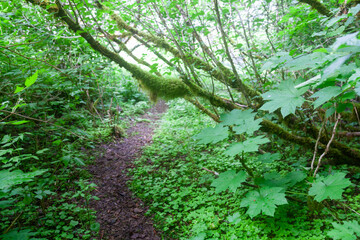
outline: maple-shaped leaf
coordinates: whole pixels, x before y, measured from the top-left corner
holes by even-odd
[[[246,140],[243,142],[235,143],[230,146],[229,149],[223,153],[229,156],[234,156],[243,152],[245,153],[248,152],[254,152],[258,151],[259,144],[260,145],[269,142],[269,139],[265,138],[263,137],[265,136],[259,136],[251,138],[250,138]]]
[[[356,94],[360,96],[360,82],[358,82],[355,87],[355,90]]]
[[[246,133],[249,135],[253,134],[253,133],[261,127],[260,124],[262,120],[263,119],[259,119],[255,120],[256,113],[255,113],[250,109],[242,111],[243,110],[234,109],[236,110],[233,110],[229,113],[223,114],[221,117],[221,125],[230,126],[234,126],[233,130],[238,134],[241,134]]]
[[[254,114],[252,109],[248,109],[243,111],[241,110],[235,109],[230,112],[222,115],[221,116],[220,121],[221,119],[221,124],[224,125],[228,126],[235,125],[243,124],[243,121],[248,121],[253,120],[256,114],[255,112]]]
[[[316,201],[320,202],[327,198],[332,199],[340,199],[342,198],[342,194],[345,188],[351,185],[351,183],[348,178],[347,180],[345,177],[345,173],[338,172],[331,175],[330,175],[326,177],[320,177],[313,183],[311,188],[309,190],[309,195],[314,196]]]
[[[317,98],[319,99],[315,100],[313,104],[315,109],[321,105],[332,98],[337,96],[342,93],[342,91],[340,87],[336,86],[330,86],[325,88],[324,88],[312,95],[311,98]]]
[[[270,100],[267,102],[259,109],[262,110],[266,110],[270,112],[274,112],[276,110],[280,108],[281,113],[283,117],[285,117],[290,114],[295,112],[296,108],[302,105],[305,100],[301,95],[307,91],[307,87],[296,89],[295,87],[297,84],[290,80],[289,81],[285,81],[280,84],[276,90],[271,90],[267,92],[262,94],[263,100]]]
[[[304,172],[298,171],[294,171],[296,172],[291,172],[285,175],[284,176],[277,172],[275,172],[265,173],[263,178],[260,178],[256,180],[256,184],[260,186],[279,187],[281,187],[285,189],[293,186],[297,183],[305,179],[306,175]]]
[[[219,177],[212,182],[211,186],[215,187],[215,192],[218,193],[224,191],[228,189],[233,192],[235,192],[238,187],[246,180],[246,174],[244,171],[240,171],[236,174],[236,170],[230,170],[219,174]]]
[[[279,153],[273,153],[275,154],[269,153],[264,153],[266,154],[259,155],[257,159],[257,161],[259,161],[263,163],[271,163],[276,160],[280,160],[281,158],[281,154]]]
[[[234,127],[233,126],[233,130],[238,134],[240,134],[247,133],[248,135],[252,135],[255,131],[259,130],[261,126],[260,124],[262,121],[262,119],[255,119],[257,120],[251,119],[253,120],[245,121],[245,120],[240,124]]]
[[[193,137],[194,139],[199,140],[198,144],[203,144],[216,143],[221,141],[227,138],[228,136],[228,128],[218,124],[215,128],[211,128],[211,127],[203,129],[201,132]]]
[[[283,192],[283,188],[279,187],[263,187],[258,190],[254,190],[247,193],[246,197],[242,201],[240,207],[249,207],[246,213],[252,218],[258,215],[262,212],[264,215],[273,216],[276,208],[279,205],[287,204],[287,201]]]
[[[241,216],[239,212],[237,212],[232,215],[227,217],[228,222],[233,224],[235,225],[241,222],[242,218],[241,220]]]
[[[345,220],[343,225],[334,222],[332,224],[334,228],[333,230],[329,231],[327,235],[333,239],[338,240],[336,239],[343,240],[354,240],[358,239],[357,237],[360,237],[360,226],[358,222],[354,221],[350,222]]]

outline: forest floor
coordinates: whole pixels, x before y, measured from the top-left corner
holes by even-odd
[[[117,139],[113,142],[100,145],[97,150],[102,154],[95,160],[94,164],[88,167],[89,172],[93,175],[93,182],[98,186],[93,194],[101,199],[90,203],[90,208],[97,210],[97,220],[100,224],[100,235],[99,239],[118,240],[137,239],[154,240],[161,239],[154,227],[152,222],[149,218],[144,216],[147,209],[140,199],[136,198],[128,188],[126,183],[132,178],[126,174],[129,169],[134,167],[133,161],[141,155],[142,147],[151,143],[153,130],[156,126],[156,122],[167,109],[167,105],[161,100],[147,112],[138,118],[145,120],[136,122],[132,122],[132,126],[128,129],[126,138]]]

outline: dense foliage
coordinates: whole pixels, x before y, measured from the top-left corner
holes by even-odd
[[[33,237],[37,239],[89,239],[99,230],[99,224],[95,222],[94,212],[88,206],[89,200],[93,198],[89,193],[96,187],[89,182],[89,175],[82,169],[91,159],[86,154],[86,149],[93,149],[97,141],[109,139],[113,136],[124,134],[123,129],[126,125],[125,116],[140,113],[148,106],[145,95],[141,93],[128,75],[87,47],[82,39],[70,35],[64,26],[56,26],[55,21],[49,21],[36,10],[21,3],[1,3],[0,25],[1,29],[0,48],[0,123],[0,239],[27,239]]]
[[[311,239],[355,239],[360,236],[359,213],[359,188],[360,76],[359,1],[277,0],[256,0],[132,1],[105,1],[81,0],[59,1],[28,0],[1,3],[0,69],[1,73],[0,126],[1,137],[0,206],[3,221],[0,226],[6,240],[17,235],[64,239],[89,238],[99,229],[91,210],[87,207],[93,185],[88,183],[81,167],[85,165],[84,156],[79,150],[93,147],[94,139],[106,135],[124,135],[119,117],[141,111],[145,98],[136,88],[136,83],[147,92],[152,101],[177,99],[168,115],[185,120],[167,125],[166,120],[157,140],[144,154],[153,164],[140,160],[132,188],[151,205],[151,211],[165,235],[173,238],[216,239],[306,238]],[[217,125],[212,125],[199,116],[199,112],[207,114]],[[200,111],[195,111],[182,101],[188,101]],[[210,126],[199,132],[204,123]]]

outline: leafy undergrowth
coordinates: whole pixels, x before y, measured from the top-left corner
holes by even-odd
[[[287,199],[281,188],[262,188],[257,192],[241,185],[247,178],[241,163],[235,157],[224,155],[225,147],[230,144],[226,142],[217,145],[211,144],[206,147],[198,145],[193,136],[198,136],[201,129],[214,125],[211,121],[185,102],[179,100],[170,103],[169,110],[162,119],[161,127],[157,131],[152,145],[145,148],[143,155],[137,162],[136,167],[132,172],[133,178],[131,186],[138,196],[146,201],[150,208],[147,214],[152,216],[157,223],[157,227],[164,232],[165,239],[305,239],[356,239],[359,230],[357,221],[359,216],[333,200],[328,200],[325,207],[314,206],[317,202],[308,198],[315,195],[315,200],[322,200],[333,195],[329,192],[315,193],[336,178],[343,182],[344,186],[335,186],[334,191],[342,193],[342,187],[348,187],[344,196],[345,202],[353,209],[360,211],[358,189],[339,172],[327,177],[324,173],[311,188],[307,181],[297,180],[290,184],[292,188],[286,191]],[[244,154],[249,166],[254,169],[259,169],[266,179],[278,184],[288,176],[294,179],[299,178],[299,169],[305,161],[311,158],[311,152],[306,153],[297,146],[286,146],[278,139],[270,138],[271,142],[266,145],[266,150],[271,149],[279,150],[274,154]],[[206,144],[212,142],[211,134],[203,138]],[[358,183],[358,179],[352,178],[352,182]],[[209,134],[204,131],[200,134]]]

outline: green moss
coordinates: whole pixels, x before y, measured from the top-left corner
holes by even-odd
[[[157,97],[160,97],[167,100],[176,98],[181,97],[190,96],[191,94],[190,90],[187,86],[181,79],[177,78],[172,78],[160,77],[152,74],[141,69],[137,66],[133,64],[128,64],[127,69],[132,73],[133,77],[139,81],[140,85],[145,91],[149,93],[151,100],[156,101]]]

